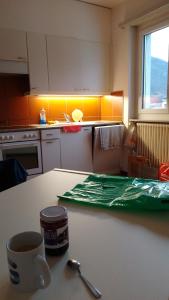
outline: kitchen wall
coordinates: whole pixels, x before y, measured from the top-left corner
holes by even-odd
[[[78,38],[95,42],[111,43],[111,9],[101,7],[73,0],[34,0],[14,0],[12,1],[0,0],[0,28],[6,28],[20,30],[30,32],[39,32],[44,34]],[[39,111],[43,106],[46,110],[48,120],[63,120],[63,112],[71,113],[75,108],[81,109],[84,113],[84,120],[97,120],[104,117],[111,120],[114,117],[121,120],[122,118],[122,106],[120,109],[114,110],[114,100],[104,100],[101,106],[102,98],[100,97],[93,97],[87,98],[81,97],[69,98],[40,98],[29,96],[24,96],[14,94],[13,98],[11,90],[8,96],[8,91],[5,95],[0,92],[0,121],[1,123],[5,122],[9,124],[18,124],[39,123]],[[101,109],[105,112],[101,114]],[[109,110],[111,105],[111,113]]]
[[[11,0],[13,1],[0,0],[0,27],[16,29],[26,31],[39,32],[54,35],[79,38],[87,40],[107,42],[111,40],[111,9],[103,8],[74,0],[28,0]],[[103,22],[99,22],[101,18]]]
[[[46,111],[47,121],[57,120],[60,121],[64,120],[63,112],[65,112],[71,115],[72,111],[75,109],[79,109],[84,113],[83,119],[84,121],[95,120],[116,120],[121,121],[123,116],[123,96],[115,97],[94,97],[96,96],[88,97],[43,97],[23,96],[18,93],[15,86],[15,96],[10,89],[10,93],[2,94],[2,90],[0,87],[0,125],[18,125],[39,124],[39,112],[43,107]]]
[[[132,85],[133,79],[131,73],[132,66],[134,57],[134,53],[132,53],[132,44],[134,37],[135,33],[133,29],[128,26],[123,27],[122,29],[119,25],[120,23],[124,23],[139,17],[150,12],[155,9],[159,8],[159,7],[168,3],[168,0],[144,0],[140,1],[130,0],[125,3],[120,5],[113,10],[112,17],[112,75],[111,82],[112,90],[124,90],[124,122],[127,123],[129,118],[137,118],[137,96],[133,96],[132,90],[133,86]],[[146,118],[155,118],[154,114]],[[156,116],[157,117],[162,118],[162,116]]]

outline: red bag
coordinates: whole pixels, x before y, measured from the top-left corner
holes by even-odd
[[[62,128],[63,132],[68,133],[75,133],[81,131],[81,125],[69,125],[65,126]]]
[[[162,181],[169,181],[169,162],[165,162],[167,163],[162,163],[160,164],[159,173],[159,180]]]

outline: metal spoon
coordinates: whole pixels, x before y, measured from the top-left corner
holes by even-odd
[[[73,270],[78,271],[78,273],[81,279],[84,283],[86,286],[95,297],[96,299],[101,298],[102,295],[100,291],[89,282],[82,274],[80,268],[80,262],[74,259],[70,259],[72,260],[68,260],[67,265]]]

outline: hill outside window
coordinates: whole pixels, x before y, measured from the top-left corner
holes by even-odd
[[[141,42],[142,56],[141,76],[140,97],[140,111],[149,113],[168,113],[169,85],[169,23],[168,26],[157,26],[146,31],[142,32],[140,42]]]

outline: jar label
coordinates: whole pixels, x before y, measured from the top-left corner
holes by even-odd
[[[68,225],[66,225],[60,228],[49,230],[45,228],[45,231],[44,228],[41,228],[42,236],[43,234],[44,238],[45,247],[49,249],[57,249],[61,248],[66,245],[67,245],[69,240],[68,235]]]

